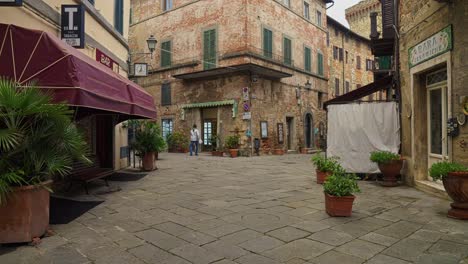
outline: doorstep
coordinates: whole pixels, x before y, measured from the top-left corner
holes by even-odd
[[[415,182],[415,187],[420,190],[425,192],[447,200],[451,200],[447,194],[443,185],[442,184],[431,181],[425,180],[419,180]]]

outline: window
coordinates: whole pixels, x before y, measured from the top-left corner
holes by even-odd
[[[335,28],[334,31],[336,37],[340,36],[339,35],[339,33],[338,29]]]
[[[290,7],[290,0],[283,0],[283,4],[288,7]]]
[[[338,58],[338,54],[339,50],[338,52],[339,48],[335,46],[333,48],[333,57],[336,61]]]
[[[327,31],[326,39],[327,38],[326,40],[327,42],[327,47],[331,46],[330,45],[330,38],[329,31]]]
[[[310,7],[309,3],[305,2],[304,3],[304,17],[308,20],[310,20]]]
[[[167,140],[167,136],[173,132],[173,120],[171,119],[162,119],[162,135],[165,140]]]
[[[345,42],[348,43],[349,41],[349,35],[346,34],[345,37]]]
[[[162,84],[161,89],[161,104],[162,106],[171,105],[171,88],[170,83],[164,83],[166,84]]]
[[[167,67],[171,66],[171,41],[166,41],[161,43],[161,67]]]
[[[311,49],[307,47],[305,47],[304,50],[304,67],[305,71],[310,72],[312,71],[311,66],[312,61],[311,60]]]
[[[339,61],[343,61],[344,57],[343,50],[343,48],[339,48]]]
[[[89,0],[87,1],[93,5],[95,4],[95,1],[93,0]]]
[[[264,56],[268,58],[272,58],[273,56],[273,34],[271,30],[264,28],[263,31],[263,50]]]
[[[168,11],[172,9],[173,7],[173,0],[162,0],[163,10],[164,11]]]
[[[292,42],[290,38],[284,37],[283,40],[283,51],[284,63],[288,65],[291,65],[292,63]]]
[[[114,26],[117,31],[121,34],[123,34],[123,0],[115,0],[114,13]]]
[[[340,94],[340,80],[337,78],[335,78],[335,97],[339,96]]]
[[[316,20],[317,20],[316,22],[319,27],[322,27],[322,14],[321,12],[317,10]]]
[[[348,51],[345,51],[345,62],[348,63]]]
[[[203,145],[207,146],[211,146],[212,145],[211,141],[213,129],[213,123],[210,121],[204,121],[203,132]]]
[[[317,71],[318,75],[319,75],[323,76],[324,74],[323,63],[323,54],[320,53],[320,51],[317,55]]]
[[[323,94],[322,92],[318,92],[318,104],[319,108],[323,108]]]
[[[359,56],[357,56],[356,61],[357,61],[356,64],[357,69],[361,69],[361,57]]]
[[[345,93],[348,93],[350,88],[350,84],[349,81],[346,81],[345,84]]]
[[[369,59],[366,59],[366,70],[368,71],[372,71],[373,69],[373,61]]]
[[[216,33],[216,29],[210,29],[212,30],[208,30],[204,31],[203,36],[203,51],[204,69],[206,70],[211,69],[216,67],[216,62],[217,58],[216,54],[217,46]]]
[[[131,7],[129,10],[129,24],[132,24],[133,22],[133,10]]]

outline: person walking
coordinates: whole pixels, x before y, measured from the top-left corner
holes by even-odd
[[[190,146],[190,156],[192,156],[193,151],[195,151],[195,155],[198,156],[198,151],[199,141],[201,141],[199,130],[197,128],[196,124],[194,124],[193,127],[190,132],[190,141],[191,139]]]

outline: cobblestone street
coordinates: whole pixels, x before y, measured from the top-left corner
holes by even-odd
[[[207,156],[191,157],[181,154],[163,154],[158,164],[159,169],[140,180],[131,182],[111,182],[112,187],[120,186],[121,191],[99,196],[106,201],[67,225],[54,225],[55,236],[44,238],[39,246],[0,247],[0,264],[21,263],[88,263],[131,264],[150,263],[181,264],[196,263],[238,264],[365,263],[374,264],[389,263],[393,264],[414,263],[468,263],[468,223],[447,218],[446,213],[449,208],[449,201],[436,198],[409,187],[383,188],[372,182],[359,181],[362,192],[357,195],[351,218],[332,218],[325,213],[322,186],[315,183],[315,174],[309,155],[290,155],[232,159]]]

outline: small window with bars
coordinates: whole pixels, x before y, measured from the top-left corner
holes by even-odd
[[[162,119],[162,135],[165,140],[167,140],[168,135],[172,134],[173,132],[173,120],[171,119]]]

